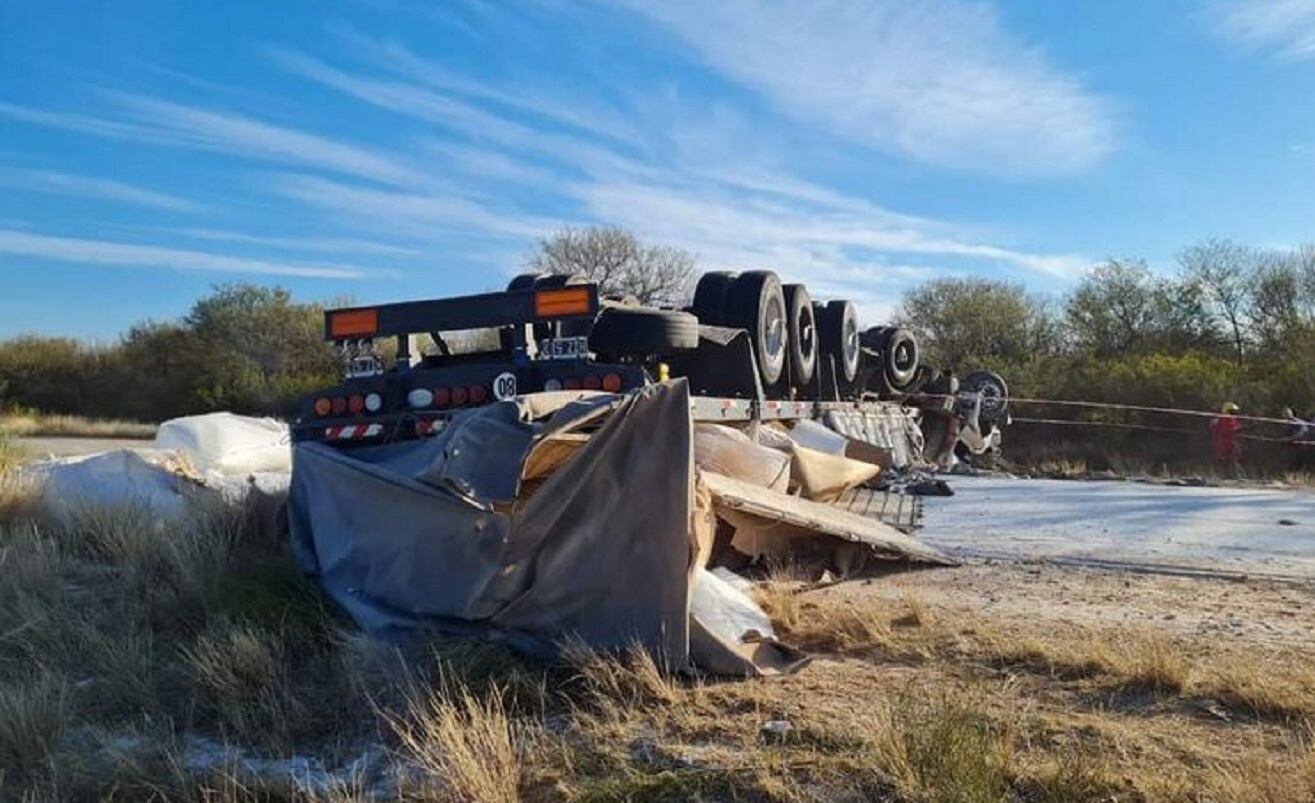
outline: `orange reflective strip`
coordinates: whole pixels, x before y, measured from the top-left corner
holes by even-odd
[[[373,335],[378,331],[378,311],[374,309],[363,309],[361,310],[349,310],[338,312],[331,312],[329,321],[330,337],[339,338],[356,336]]]
[[[555,317],[571,315],[582,315],[590,313],[590,296],[588,287],[576,287],[559,289],[538,291],[535,295],[535,317]]]

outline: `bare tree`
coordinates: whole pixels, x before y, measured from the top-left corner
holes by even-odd
[[[527,257],[525,264],[530,271],[560,274],[581,274],[598,284],[603,295],[636,297],[643,304],[680,306],[687,303],[692,291],[696,271],[694,258],[686,251],[668,246],[643,244],[629,231],[613,226],[598,226],[579,229],[565,227],[551,237],[540,240],[537,250]]]
[[[1238,360],[1244,356],[1247,332],[1247,310],[1251,300],[1250,293],[1254,275],[1254,267],[1258,262],[1256,250],[1225,240],[1211,239],[1183,251],[1178,258],[1186,284],[1194,284],[1201,288],[1215,317],[1225,329]]]

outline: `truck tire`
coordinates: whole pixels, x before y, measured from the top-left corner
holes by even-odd
[[[709,325],[722,325],[726,323],[728,293],[738,274],[726,271],[712,271],[703,274],[697,283],[691,307],[691,311],[698,317],[701,323]]]
[[[761,381],[765,388],[776,384],[784,373],[788,344],[788,324],[785,300],[779,277],[773,271],[746,271],[737,277],[729,290],[726,301],[727,325],[743,328],[749,333]]]
[[[960,382],[960,392],[983,394],[979,420],[985,422],[992,422],[1002,420],[1007,417],[1008,389],[1004,379],[997,372],[981,369],[970,372]]]
[[[639,307],[616,307],[608,306],[600,312],[589,335],[589,346],[592,351],[612,357],[647,357],[697,349],[699,343],[698,318],[686,312]]]
[[[919,352],[916,340],[908,330],[894,327],[886,337],[885,360],[886,369],[892,385],[898,389],[908,386],[914,379],[919,362]]]
[[[509,291],[516,291],[533,289],[538,281],[550,274],[542,273],[523,273],[516,276],[509,281],[506,290]]]
[[[863,346],[878,354],[880,358],[880,366],[890,386],[897,391],[901,391],[913,381],[919,362],[919,353],[916,340],[909,331],[898,327],[872,327],[862,334],[860,339]]]
[[[860,341],[856,310],[849,300],[835,300],[823,305],[816,305],[815,310],[819,333],[818,340],[821,354],[830,356],[834,362],[837,384],[842,392],[851,387],[858,377],[861,356]]]
[[[573,274],[542,274],[537,276],[533,284],[534,289],[554,289],[588,283],[588,278],[583,274],[575,273]]]
[[[792,370],[792,380],[798,387],[806,387],[812,383],[816,368],[818,349],[818,332],[812,303],[806,288],[801,284],[789,284],[783,286],[788,325],[788,356]]]

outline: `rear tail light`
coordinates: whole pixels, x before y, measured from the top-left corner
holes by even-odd
[[[591,390],[597,390],[601,388],[602,384],[600,378],[595,375],[587,375],[583,381],[583,388]]]
[[[346,397],[334,397],[331,402],[332,412],[336,415],[343,415],[347,410],[348,403]]]
[[[351,395],[348,399],[348,408],[351,413],[360,415],[364,408],[364,398],[360,395]]]
[[[437,407],[447,407],[451,402],[451,393],[449,388],[445,387],[435,387],[433,394],[433,404]]]
[[[609,392],[620,392],[622,385],[622,380],[620,375],[616,373],[608,373],[602,377],[602,389]]]
[[[487,398],[488,392],[485,386],[481,385],[471,385],[468,390],[470,402],[474,404],[479,404],[484,402]]]
[[[364,401],[365,409],[369,412],[374,413],[382,409],[383,403],[382,397],[377,393],[370,393],[365,396]]]
[[[332,410],[332,403],[330,399],[326,397],[320,397],[315,400],[313,407],[315,414],[322,417],[330,414]]]
[[[461,406],[466,404],[469,397],[469,393],[467,387],[459,386],[452,389],[451,394],[451,401],[454,406]]]

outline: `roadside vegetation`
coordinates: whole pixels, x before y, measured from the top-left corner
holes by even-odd
[[[113,439],[152,439],[157,425],[133,421],[100,419],[71,415],[49,414],[31,410],[13,409],[5,412],[0,412],[0,438],[11,439],[25,437],[79,437]]]
[[[938,279],[913,288],[905,296],[895,318],[916,333],[927,360],[962,373],[984,365],[998,371],[1008,380],[1011,395],[1020,398],[1072,400],[1216,412],[1225,400],[1239,404],[1244,415],[1281,418],[1285,407],[1307,420],[1315,414],[1315,246],[1288,251],[1256,248],[1212,239],[1183,250],[1172,271],[1153,271],[1143,259],[1111,259],[1089,272],[1069,295],[1059,298],[1030,294],[1020,284],[971,278]],[[1015,404],[1011,411],[1016,419],[1041,419],[1051,423],[1021,420],[1006,433],[1006,457],[1016,468],[1033,469],[1063,460],[1094,471],[1139,475],[1209,473],[1210,461],[1207,418],[1054,405]],[[1246,424],[1241,467],[1252,476],[1280,477],[1315,466],[1315,450],[1282,442],[1296,434],[1287,424]]]

